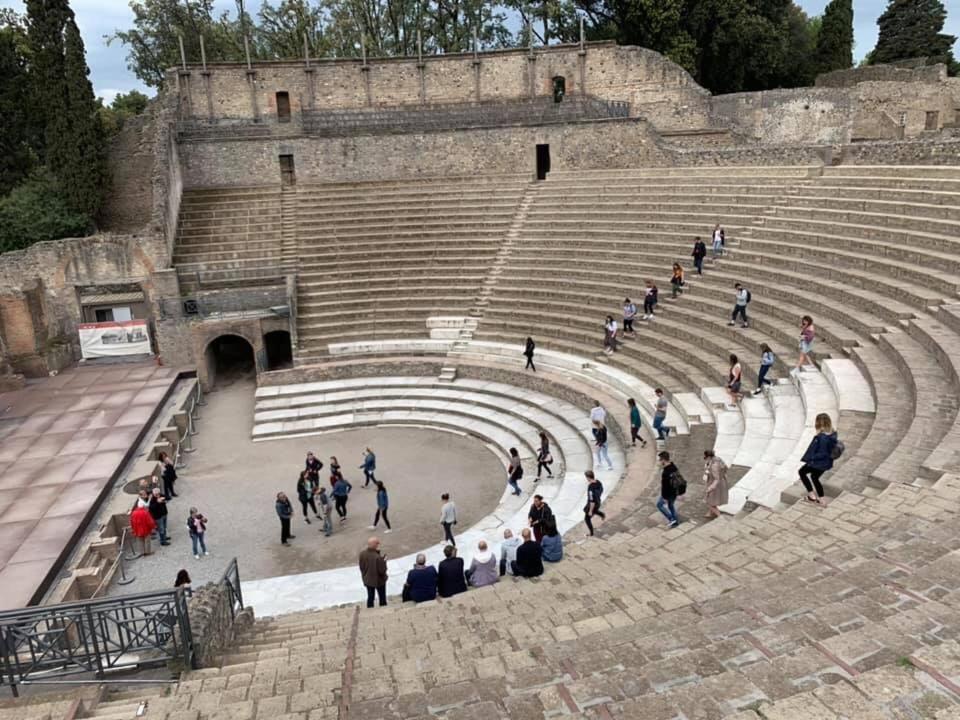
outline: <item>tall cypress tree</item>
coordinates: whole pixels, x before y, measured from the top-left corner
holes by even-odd
[[[31,156],[29,150],[30,137],[27,108],[28,95],[25,57],[18,46],[17,27],[0,27],[0,197],[10,191],[31,170]]]
[[[92,86],[88,78],[89,70],[86,64],[83,41],[71,12],[65,24],[64,40],[65,76],[65,102],[68,114],[67,133],[60,142],[57,154],[63,161],[57,173],[62,185],[65,197],[72,208],[94,219],[102,201],[105,176],[104,153],[104,136]]]
[[[66,101],[63,33],[70,12],[67,0],[26,0],[28,23],[28,42],[31,54],[30,63],[30,84],[33,101],[31,114],[35,121],[36,146],[42,159],[55,171],[64,159],[55,155],[51,157],[49,151],[66,132],[67,112]]]
[[[958,67],[951,51],[956,37],[942,33],[946,15],[945,7],[940,0],[890,0],[888,7],[878,19],[879,33],[876,46],[869,57],[869,63],[887,63],[926,56],[928,63],[945,63],[954,73]]]
[[[816,52],[818,73],[853,67],[853,21],[854,17],[852,0],[831,0],[823,13],[821,25],[817,40]]]

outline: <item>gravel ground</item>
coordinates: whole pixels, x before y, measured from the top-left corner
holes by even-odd
[[[443,540],[439,523],[440,493],[450,492],[458,506],[459,526],[465,530],[495,507],[505,487],[503,466],[495,454],[478,440],[444,432],[413,428],[364,428],[320,436],[273,440],[255,443],[250,440],[255,386],[251,378],[225,383],[218,377],[218,390],[209,395],[198,421],[194,447],[175,487],[179,495],[170,502],[169,528],[172,544],[163,548],[153,542],[153,555],[128,562],[127,571],[137,579],[125,587],[112,586],[111,595],[171,588],[178,569],[188,568],[195,586],[220,578],[230,558],[237,556],[242,580],[296,574],[353,564],[367,537],[376,507],[374,489],[364,489],[360,467],[363,448],[369,445],[377,455],[377,477],[388,486],[392,534],[384,535],[382,522],[377,532],[387,553],[394,558]],[[312,450],[326,464],[320,478],[325,479],[330,455],[336,455],[354,488],[349,500],[347,523],[339,524],[334,513],[334,535],[324,538],[319,520],[305,525],[296,496],[296,482],[306,451]],[[190,506],[197,506],[209,521],[206,539],[210,556],[193,559],[185,523]],[[279,540],[280,525],[274,507],[276,492],[286,492],[296,509],[291,547],[283,547]]]

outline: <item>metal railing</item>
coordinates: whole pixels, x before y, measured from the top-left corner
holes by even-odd
[[[32,607],[0,613],[0,654],[4,679],[16,698],[19,684],[100,682],[109,672],[159,666],[178,660],[185,667],[193,667],[193,641],[185,594],[177,589],[41,607]],[[71,679],[82,675],[92,675],[94,679]]]
[[[229,607],[231,614],[231,618],[235,618],[237,611],[244,607],[243,602],[237,559],[233,557],[219,583],[226,591],[229,602]]]

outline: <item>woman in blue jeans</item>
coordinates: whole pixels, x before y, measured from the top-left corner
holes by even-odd
[[[195,558],[199,560],[201,549],[204,556],[208,555],[204,539],[207,519],[194,507],[190,507],[190,515],[187,521],[188,530],[191,538],[193,553]]]
[[[760,395],[764,385],[772,385],[772,382],[766,377],[775,362],[775,356],[772,350],[768,344],[764,343],[761,346],[761,361],[758,374],[757,387],[753,394]]]

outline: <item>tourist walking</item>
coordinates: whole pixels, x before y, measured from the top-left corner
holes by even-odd
[[[643,320],[653,320],[654,316],[655,307],[658,302],[658,289],[652,280],[647,280],[644,298],[644,311]]]
[[[607,315],[604,327],[605,334],[604,337],[604,352],[609,355],[614,353],[617,348],[617,324],[611,315]]]
[[[296,486],[297,496],[302,508],[304,521],[308,524],[312,523],[308,514],[308,507],[310,508],[317,519],[321,519],[317,509],[314,498],[314,488],[309,479],[308,472],[305,470],[301,472]]]
[[[379,606],[387,605],[386,597],[387,567],[386,556],[380,553],[380,540],[376,537],[370,537],[367,542],[367,547],[359,555],[358,563],[362,581],[367,591],[367,608],[374,608],[374,599],[375,593],[379,598]]]
[[[663,451],[658,456],[661,469],[661,492],[656,504],[657,508],[667,519],[668,528],[673,528],[679,526],[679,519],[675,506],[677,497],[685,492],[685,483],[677,467],[671,460],[669,452]]]
[[[670,428],[664,425],[667,416],[668,402],[663,390],[656,387],[655,392],[656,399],[653,426],[657,433],[657,441],[664,441],[669,437]]]
[[[625,298],[623,306],[623,330],[624,336],[628,335],[632,336],[635,335],[634,322],[638,312],[636,304],[631,301],[630,298]]]
[[[158,460],[161,464],[161,473],[163,494],[167,500],[177,496],[177,494],[174,489],[175,482],[178,478],[173,460],[166,452],[160,452],[158,456]]]
[[[437,596],[438,572],[435,567],[426,563],[426,557],[422,552],[416,556],[414,567],[408,571],[401,597],[404,602],[411,601],[417,603],[435,600]]]
[[[336,485],[337,480],[343,478],[343,476],[339,462],[335,456],[331,456],[330,459],[329,471],[330,475],[329,480],[332,489]]]
[[[334,484],[332,492],[335,508],[341,523],[345,522],[347,518],[347,505],[349,493],[352,489],[352,485],[340,474]]]
[[[319,508],[323,522],[323,526],[322,530],[326,536],[330,536],[333,531],[332,516],[333,504],[329,497],[325,486],[320,486],[316,493],[316,501],[319,505]]]
[[[594,471],[586,471],[584,474],[587,481],[587,499],[584,509],[584,521],[588,530],[587,536],[594,536],[594,529],[592,521],[593,517],[598,516],[603,520],[607,519],[605,513],[600,509],[601,505],[603,491],[603,487],[601,483],[596,477]]]
[[[747,307],[752,298],[749,290],[745,288],[739,283],[735,283],[735,305],[732,314],[731,319],[728,323],[729,327],[736,325],[737,318],[740,317],[742,323],[741,327],[746,328],[750,327],[747,315]]]
[[[281,544],[285,546],[289,545],[288,540],[295,538],[291,533],[291,519],[293,515],[293,507],[285,493],[279,492],[276,497],[275,509],[281,524]]]
[[[760,365],[758,374],[757,387],[753,394],[760,395],[764,385],[772,385],[772,381],[766,377],[775,362],[775,355],[767,343],[761,344],[761,354]]]
[[[319,475],[320,471],[323,467],[323,463],[316,457],[313,452],[307,452],[305,463],[305,471],[310,484],[315,490],[319,485]]]
[[[510,529],[505,529],[503,535],[504,539],[500,546],[501,550],[499,564],[499,569],[500,575],[513,574],[513,563],[516,559],[516,552],[522,542],[520,538],[514,536]]]
[[[532,503],[528,513],[528,525],[533,530],[535,541],[540,542],[544,534],[547,525],[554,522],[554,516],[552,511],[541,495],[534,495]]]
[[[812,317],[808,315],[804,315],[801,320],[799,342],[799,356],[795,371],[799,372],[804,365],[811,364],[809,354],[812,350],[815,337],[815,330]]]
[[[523,476],[523,470],[519,454],[517,448],[510,448],[509,453],[510,457],[508,471],[508,477],[507,481],[509,486],[513,489],[513,494],[518,496],[522,494],[519,483]]]
[[[613,470],[613,466],[608,451],[608,434],[606,426],[603,423],[595,422],[592,432],[594,437],[596,450],[595,467],[600,467],[603,461],[607,462],[608,470]]]
[[[489,549],[485,540],[480,540],[478,544],[478,551],[474,554],[470,565],[465,574],[468,583],[474,587],[481,587],[494,584],[499,581],[500,572],[497,566],[497,559]]]
[[[593,400],[593,405],[590,412],[590,417],[591,423],[601,422],[605,424],[607,413],[599,401],[600,400]]]
[[[553,477],[551,469],[553,462],[548,436],[544,431],[540,431],[539,435],[540,441],[537,458],[537,473],[535,482],[539,480],[541,476],[541,471],[545,470],[549,479]]]
[[[363,471],[365,480],[363,487],[366,488],[371,482],[375,482],[376,456],[368,446],[364,452],[362,465],[360,467]]]
[[[729,357],[730,370],[729,368],[728,381],[726,387],[732,405],[736,405],[742,397],[741,387],[742,385],[742,368],[737,356],[733,353]]]
[[[641,448],[645,448],[647,444],[645,439],[640,436],[642,421],[640,411],[634,398],[628,398],[627,402],[629,409],[629,416],[632,446],[636,446],[638,440],[641,444]]]
[[[546,527],[544,535],[540,542],[542,550],[542,559],[546,562],[559,562],[563,556],[563,550],[562,539],[555,522],[552,519]]]
[[[168,511],[166,503],[166,499],[162,494],[159,488],[154,487],[151,494],[148,507],[149,512],[155,523],[159,538],[160,546],[166,546],[170,545],[169,539],[167,533]]]
[[[457,524],[457,515],[455,503],[450,499],[449,493],[445,493],[441,495],[442,504],[440,514],[440,522],[444,531],[444,541],[449,543],[455,546],[456,544],[452,530],[453,526]]]
[[[833,467],[834,461],[842,455],[844,447],[832,425],[832,421],[829,415],[825,413],[816,415],[815,424],[816,434],[802,457],[803,464],[798,473],[807,493],[806,500],[813,503],[824,505],[824,492],[820,479],[822,475]]]
[[[684,271],[682,267],[679,263],[674,263],[673,266],[672,276],[670,281],[672,288],[672,298],[676,298],[681,294],[682,294],[685,281],[684,278]]]
[[[697,271],[698,275],[702,275],[702,271],[703,261],[707,253],[706,245],[698,235],[695,239],[692,254],[694,266]]]
[[[464,562],[462,558],[457,556],[457,548],[452,545],[446,545],[443,550],[445,559],[440,562],[437,569],[437,591],[439,596],[446,598],[467,591]]]
[[[719,224],[716,224],[712,234],[712,254],[714,259],[723,254],[724,246],[724,234]]]
[[[386,526],[386,533],[393,532],[387,515],[389,504],[388,494],[383,482],[376,480],[374,481],[377,491],[376,497],[377,507],[375,517],[370,529],[376,529],[381,516]]]
[[[532,337],[527,336],[523,354],[526,358],[526,362],[525,369],[530,369],[536,372],[536,369],[533,361],[536,345]]]
[[[516,558],[512,563],[513,575],[520,577],[536,577],[543,574],[542,550],[540,544],[534,541],[531,536],[530,528],[524,528],[521,533],[523,540],[516,552]]]
[[[703,452],[704,460],[704,467],[703,480],[706,490],[706,503],[709,509],[704,518],[714,518],[720,516],[719,506],[725,505],[728,501],[727,465],[712,449],[708,449]]]
[[[196,507],[191,507],[189,511],[189,516],[187,520],[188,531],[191,539],[192,548],[195,559],[200,559],[201,553],[205,556],[209,555],[205,541],[205,533],[208,520],[205,516],[198,511]]]

